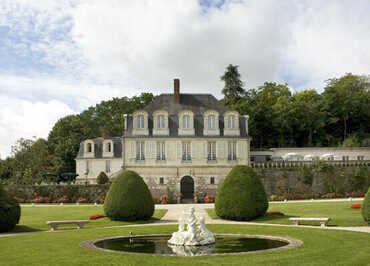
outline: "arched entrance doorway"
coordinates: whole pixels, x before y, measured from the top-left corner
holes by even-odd
[[[194,181],[192,177],[190,176],[184,176],[181,180],[180,186],[180,190],[184,197],[184,199],[193,199],[194,189]]]

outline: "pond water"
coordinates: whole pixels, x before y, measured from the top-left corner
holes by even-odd
[[[290,244],[284,241],[270,239],[233,236],[217,236],[215,244],[203,246],[176,246],[168,244],[167,242],[171,236],[149,236],[147,237],[130,238],[126,237],[105,240],[97,241],[94,245],[99,248],[116,251],[137,253],[158,254],[188,256],[205,255],[215,254],[236,253],[272,249],[284,246]]]

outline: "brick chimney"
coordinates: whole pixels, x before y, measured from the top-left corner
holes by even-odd
[[[174,79],[174,102],[176,103],[180,103],[180,80],[178,79]]]
[[[101,134],[102,138],[106,139],[107,138],[109,137],[109,133],[108,129],[104,128],[101,128]]]

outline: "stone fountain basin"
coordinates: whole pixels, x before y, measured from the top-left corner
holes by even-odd
[[[92,250],[117,253],[141,255],[177,256],[206,256],[229,255],[242,255],[256,253],[260,253],[280,251],[291,249],[302,245],[304,243],[300,240],[287,237],[263,235],[241,234],[215,234],[216,238],[216,244],[212,244],[204,246],[174,246],[166,243],[167,241],[171,236],[171,234],[148,234],[146,235],[135,235],[131,236],[129,235],[96,239],[85,241],[80,244],[79,246]],[[221,251],[216,253],[214,252],[217,244],[217,240],[221,241],[229,238],[232,239],[237,239],[260,242],[266,240],[273,242],[282,242],[281,246],[257,250],[251,250],[241,251],[239,246],[236,248],[237,252],[228,252],[226,253]],[[129,242],[130,240],[134,243],[147,240],[154,241],[159,241],[162,246],[151,248],[151,253],[129,251],[125,250],[118,250],[105,248],[103,247],[105,243],[118,241]],[[227,247],[230,248],[232,244]],[[168,247],[166,248],[165,242]],[[140,242],[138,246],[140,247]]]

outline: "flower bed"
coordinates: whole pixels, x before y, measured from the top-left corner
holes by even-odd
[[[101,218],[108,217],[104,214],[95,214],[97,215],[93,215],[88,218],[91,220],[95,220]]]
[[[351,207],[353,209],[361,209],[362,205],[359,203],[357,204],[352,204]]]
[[[215,201],[215,196],[208,194],[204,197],[204,202],[207,203],[214,203]]]
[[[275,211],[276,212],[267,212],[267,214],[272,215],[285,216],[284,213]]]

